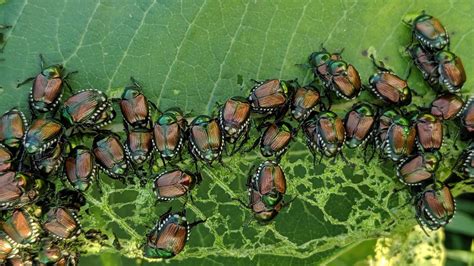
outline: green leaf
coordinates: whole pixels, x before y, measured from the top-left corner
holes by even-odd
[[[92,87],[117,95],[132,75],[142,83],[146,95],[163,110],[176,105],[195,115],[215,111],[215,103],[234,95],[246,95],[251,84],[248,79],[297,78],[302,84],[311,81],[311,72],[294,64],[305,63],[308,55],[323,45],[333,52],[344,48],[343,58],[356,66],[365,82],[374,69],[366,53],[373,53],[403,77],[410,65],[403,48],[410,42],[410,29],[402,23],[402,18],[409,13],[425,10],[439,18],[448,29],[451,37],[451,49],[463,59],[468,77],[474,72],[474,32],[471,16],[474,6],[462,1],[299,1],[219,1],[215,0],[195,1],[92,1],[37,1],[17,0],[0,6],[1,21],[13,28],[4,30],[6,41],[0,63],[0,105],[4,111],[15,105],[27,110],[28,86],[16,87],[16,83],[39,72],[38,54],[43,54],[48,63],[63,63],[67,69],[80,71],[70,79],[74,90]],[[242,154],[224,158],[225,166],[203,167],[204,181],[193,194],[194,202],[187,202],[190,219],[208,219],[193,231],[185,251],[173,260],[186,264],[201,263],[224,264],[237,259],[239,264],[259,263],[264,264],[312,264],[330,261],[347,246],[366,240],[408,231],[416,224],[408,193],[394,177],[394,164],[380,158],[364,164],[361,151],[347,151],[346,155],[355,166],[350,168],[342,159],[334,163],[326,159],[315,167],[300,135],[282,162],[288,181],[288,196],[299,196],[271,225],[262,226],[252,222],[251,214],[230,198],[246,198],[245,184],[248,170],[252,165],[265,160],[256,153]],[[147,231],[168,207],[181,208],[182,202],[156,204],[149,184],[143,188],[138,185],[123,186],[101,175],[102,195],[94,191],[87,194],[89,214],[84,212],[82,218],[85,229],[98,228],[109,235],[109,247],[87,242],[81,247],[89,256],[113,250],[114,233],[118,237],[122,255],[131,258],[142,257],[140,247]],[[422,97],[415,98],[415,104],[427,106],[435,94],[425,85],[419,72],[414,68],[408,82]],[[442,151],[445,156],[442,169],[450,169],[460,151],[451,149],[453,141],[446,141]],[[342,116],[353,103],[337,104],[335,110]],[[465,85],[465,94],[473,94],[474,80],[469,78]],[[187,155],[182,167],[193,169]],[[370,99],[365,92],[361,98]],[[252,131],[253,139],[259,133]]]

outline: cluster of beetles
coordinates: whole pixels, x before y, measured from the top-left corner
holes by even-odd
[[[161,112],[143,93],[140,84],[134,80],[125,88],[120,98],[110,98],[100,90],[90,89],[73,92],[67,80],[74,72],[66,73],[62,65],[43,66],[43,59],[40,73],[18,85],[33,81],[29,98],[30,120],[17,107],[6,111],[0,118],[0,263],[18,264],[24,262],[41,265],[76,265],[80,256],[71,243],[82,233],[89,239],[107,237],[94,230],[83,232],[77,213],[86,202],[83,193],[89,189],[101,172],[126,184],[137,181],[147,183],[152,166],[160,161],[173,169],[152,175],[153,187],[157,200],[166,201],[190,195],[190,191],[200,182],[199,164],[211,166],[216,162],[222,162],[223,150],[231,155],[239,151],[251,151],[258,146],[262,156],[269,159],[253,167],[247,181],[249,200],[234,199],[251,211],[259,223],[271,222],[295,198],[285,201],[286,185],[285,173],[279,162],[300,129],[317,165],[317,156],[347,160],[342,153],[344,144],[351,149],[363,146],[366,161],[373,159],[375,151],[395,162],[398,179],[408,186],[413,195],[416,218],[423,228],[434,230],[447,224],[454,215],[455,202],[448,186],[437,179],[436,171],[442,159],[439,151],[443,142],[443,126],[451,120],[456,124],[461,140],[471,143],[474,132],[474,97],[463,99],[460,93],[466,77],[461,59],[449,50],[449,35],[438,19],[424,13],[409,22],[414,40],[406,50],[428,84],[439,94],[428,107],[416,107],[411,104],[413,91],[405,80],[371,56],[375,72],[364,85],[356,68],[342,58],[342,52],[332,53],[323,48],[309,56],[308,65],[316,77],[312,83],[303,87],[295,80],[272,79],[256,82],[247,97],[234,96],[220,105],[216,116],[199,115],[188,124],[189,115],[175,107]],[[206,221],[188,222],[184,207],[182,211],[164,213],[146,236],[143,246],[144,258],[171,258],[183,250],[193,227]],[[474,179],[474,145],[469,143],[452,173],[462,179]],[[333,101],[353,100],[364,90],[373,93],[374,102],[356,102],[343,119],[330,110]],[[116,117],[116,105],[121,111],[126,139],[106,128]],[[186,148],[195,162],[195,173],[175,167]],[[254,143],[247,145],[252,127],[261,133]],[[62,102],[64,92],[70,95]],[[57,176],[63,182],[53,182]]]

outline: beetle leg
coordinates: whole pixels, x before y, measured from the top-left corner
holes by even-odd
[[[35,77],[30,77],[21,82],[17,84],[17,88],[18,88],[23,85],[35,79]]]
[[[244,203],[241,199],[237,198],[232,198],[232,200],[237,201],[241,204],[242,207],[249,209],[251,208],[249,204]]]
[[[71,94],[72,92],[73,94],[73,91],[69,83],[65,78],[63,81],[66,86]]]
[[[245,134],[245,135],[242,141],[240,141],[240,143],[236,151],[235,149],[235,152],[238,152],[243,146],[250,138],[250,129],[247,127]],[[233,153],[231,154],[234,154],[234,150]]]
[[[194,227],[198,225],[198,224],[205,223],[207,219],[203,219],[205,220],[198,220],[193,222],[189,224],[188,225],[190,230]]]
[[[284,200],[282,203],[282,208],[285,207],[289,206],[298,196],[297,194],[296,196],[295,196],[290,200],[286,202]]]
[[[249,152],[255,148],[256,148],[260,141],[260,137],[256,139],[250,148],[247,149],[243,152],[247,152],[245,153]]]

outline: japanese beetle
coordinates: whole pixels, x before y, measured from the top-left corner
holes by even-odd
[[[0,144],[0,173],[3,172],[7,171],[12,169],[12,165],[14,158],[12,154],[4,145]]]
[[[296,129],[293,129],[291,125],[285,122],[279,122],[277,123],[266,123],[260,126],[258,129],[265,128],[265,130],[259,139],[256,140],[256,143],[259,143],[260,147],[261,154],[266,157],[274,156],[278,158],[282,156],[287,150],[289,146],[291,140],[295,137],[296,133]],[[253,147],[250,149],[249,150],[253,149]],[[256,146],[255,144],[252,146]]]
[[[264,114],[269,114],[284,115],[288,106],[289,99],[293,89],[293,81],[286,81],[275,79],[269,79],[271,80],[259,81],[254,81],[256,84],[252,89],[248,98],[252,108],[253,112]]]
[[[35,179],[28,174],[19,172],[12,171],[8,171],[0,174],[0,210],[5,210],[14,208],[18,208],[28,204],[32,203],[37,200],[44,190],[45,186],[44,182],[40,179]]]
[[[423,13],[414,19],[412,27],[412,33],[415,38],[427,49],[432,50],[441,50],[448,46],[449,46],[449,37],[447,31],[438,19],[434,17],[423,12]]]
[[[406,185],[413,186],[421,185],[432,181],[433,178],[441,160],[441,155],[438,151],[433,152],[419,153],[415,155],[405,159],[401,161],[397,167],[397,175],[400,181]]]
[[[15,108],[13,108],[3,114],[0,118],[0,142],[9,148],[13,149],[15,150],[19,148],[21,144],[25,134],[28,124],[25,116],[22,112]]]
[[[461,97],[454,94],[448,92],[440,95],[431,103],[431,114],[441,119],[446,120],[450,120],[456,117],[460,112],[463,106],[464,102]]]
[[[439,83],[439,79],[438,64],[435,62],[434,57],[431,53],[425,50],[421,45],[417,44],[413,44],[407,48],[409,54],[415,66],[419,69],[422,74],[424,79],[431,87],[435,87]]]
[[[322,82],[324,86],[328,87],[331,80],[331,76],[329,67],[329,63],[332,61],[342,60],[341,53],[335,53],[331,54],[323,47],[321,47],[321,51],[315,52],[310,55],[308,59],[309,64],[312,68],[314,76],[319,78]]]
[[[110,133],[102,133],[96,136],[93,141],[93,149],[92,149],[99,166],[106,174],[115,179],[123,179],[123,176],[127,174],[128,170],[128,164],[127,159],[123,145],[122,145],[119,137],[117,134],[109,132]]]
[[[386,68],[381,64],[379,65],[375,62],[375,58],[371,54],[371,58],[375,67],[376,67],[378,72],[369,77],[369,85],[371,90],[377,98],[381,99],[387,103],[392,104],[399,106],[402,106],[410,104],[412,99],[412,94],[411,90],[408,86],[407,81],[394,74],[393,71]]]
[[[16,86],[18,87],[34,79],[29,98],[30,108],[33,114],[36,112],[43,113],[51,111],[57,107],[61,99],[63,92],[63,85],[66,84],[70,88],[66,81],[69,75],[76,72],[65,74],[63,65],[59,64],[44,67],[44,58],[40,54],[41,72],[35,77],[29,78]]]
[[[309,85],[302,87],[300,86],[296,89],[291,102],[290,108],[292,116],[294,119],[300,122],[304,120],[314,111],[316,111],[316,108],[320,101],[320,95],[319,91],[314,87]]]
[[[350,111],[346,115],[344,122],[346,135],[346,139],[345,144],[350,148],[355,148],[360,146],[367,142],[373,135],[376,123],[377,113],[375,109],[372,105],[367,103],[362,102],[354,105]]]
[[[62,240],[68,240],[76,238],[81,232],[81,226],[76,214],[73,210],[65,207],[53,207],[46,213],[44,222],[41,224],[45,231],[53,237]]]
[[[37,259],[39,263],[46,265],[54,265],[58,266],[63,265],[67,265],[64,260],[67,252],[63,251],[63,249],[58,245],[49,240],[42,240],[40,249],[38,252]]]
[[[445,89],[452,93],[460,91],[466,80],[466,74],[461,59],[453,53],[449,51],[441,51],[435,54],[435,59],[438,64],[439,80],[440,85]]]
[[[429,151],[438,150],[441,148],[443,141],[443,127],[441,121],[436,117],[430,114],[423,113],[416,116],[415,121],[415,125],[417,133],[417,144],[421,151]]]
[[[281,210],[283,208],[289,204],[284,202],[283,198],[286,192],[286,180],[284,172],[278,163],[274,161],[265,161],[259,165],[255,174],[249,175],[247,184],[249,195],[249,203],[246,204],[240,200],[239,201],[243,206],[252,210],[255,219],[260,223],[264,224],[273,220]]]
[[[461,158],[461,164],[462,162],[461,169],[464,178],[467,179],[474,179],[474,143],[471,143],[471,144],[463,153],[460,158]]]
[[[356,69],[353,65],[341,60],[334,61],[329,61],[329,71],[331,78],[329,88],[335,92],[337,96],[347,100],[353,99],[359,95],[362,89],[362,85],[358,71]]]
[[[171,258],[179,254],[184,248],[186,243],[189,239],[190,232],[192,228],[201,223],[205,222],[204,220],[200,220],[190,223],[188,223],[185,210],[181,212],[171,213],[171,209],[160,216],[160,217],[153,229],[147,234],[144,249],[144,256],[148,258]]]
[[[224,136],[218,124],[217,120],[205,115],[200,115],[194,119],[191,123],[189,131],[190,137],[189,135],[190,150],[195,159],[199,159],[204,161],[210,165],[216,159],[220,160],[220,158],[224,145]]]
[[[388,109],[386,110],[381,112],[377,120],[377,126],[376,131],[377,135],[376,140],[377,146],[380,146],[386,141],[387,137],[387,132],[390,127],[393,123],[396,117],[400,116],[400,114],[397,110],[393,109]]]
[[[92,182],[96,177],[96,166],[95,157],[93,153],[85,146],[80,145],[72,149],[69,154],[65,161],[65,165],[64,169],[66,177],[68,181],[74,189],[81,191],[86,191],[90,186]]]
[[[23,143],[26,151],[29,154],[35,154],[44,152],[47,149],[57,144],[62,137],[65,132],[63,125],[59,121],[52,119],[47,119],[39,118],[34,120],[26,133]]]
[[[8,259],[6,265],[11,266],[30,266],[35,265],[31,254],[28,252],[20,252],[20,253]]]
[[[394,161],[398,161],[407,156],[412,154],[415,148],[416,134],[416,128],[411,124],[409,120],[401,116],[397,116],[392,123],[388,129],[386,133],[385,142],[382,143],[381,147],[384,152],[388,157]]]
[[[63,103],[63,107],[61,112],[61,116],[63,120],[67,125],[71,126],[86,127],[99,128],[109,123],[115,118],[115,113],[107,97],[103,92],[93,89],[86,89],[78,92],[70,97]]]
[[[173,158],[180,153],[181,150],[186,137],[187,123],[182,111],[178,108],[170,108],[163,113],[156,121],[153,127],[153,136],[154,134],[153,143],[155,148],[158,152],[163,161],[165,160],[169,160]]]
[[[454,216],[456,206],[455,201],[451,193],[449,188],[445,185],[438,181],[432,184],[427,185],[423,190],[416,195],[415,200],[416,218],[421,225],[427,227],[431,230],[435,230],[448,224]]]
[[[56,197],[53,199],[55,200],[52,205],[51,203],[44,206],[43,205],[44,209],[43,213],[46,213],[50,208],[53,204],[60,207],[69,209],[71,211],[75,211],[73,212],[78,213],[80,211],[81,207],[85,205],[86,203],[86,198],[85,198],[83,193],[79,191],[75,190],[71,190],[66,188],[57,192]]]
[[[17,252],[18,254],[18,249],[12,243],[8,238],[7,240],[7,235],[2,231],[0,231],[0,263],[5,263],[5,261],[9,258],[13,257]]]
[[[226,101],[222,107],[219,112],[219,125],[224,136],[225,140],[234,145],[234,152],[238,150],[247,140],[250,128],[250,118],[251,106],[248,100],[242,97],[234,96]],[[239,146],[239,148],[235,149],[235,145],[237,141],[241,139],[243,137]]]
[[[185,195],[189,193],[193,189],[195,185],[200,183],[202,179],[201,175],[198,173],[194,174],[178,169],[175,169],[167,171],[161,173],[154,179],[153,184],[153,190],[158,200],[168,201]]]
[[[126,86],[119,102],[119,103],[124,120],[131,126],[134,128],[148,128],[150,123],[150,107],[149,102],[146,97],[142,92],[141,87],[137,82],[137,81],[131,78],[132,84],[128,86]]]
[[[468,134],[474,134],[474,97],[471,97],[465,104],[463,108],[459,114],[461,121],[461,123]]]
[[[330,111],[324,111],[311,117],[304,122],[303,127],[306,139],[306,143],[315,158],[316,151],[319,151],[323,156],[332,157],[336,157],[336,155],[340,153],[345,140],[345,130],[343,121],[334,113]]]
[[[153,151],[153,133],[151,129],[141,128],[134,128],[130,130],[125,125],[127,135],[127,139],[125,145],[125,151],[129,161],[136,166],[140,166],[144,164],[151,156]]]
[[[41,153],[33,154],[32,159],[35,170],[42,174],[47,176],[55,174],[58,169],[61,165],[63,161],[63,153],[64,143],[58,142],[56,145],[48,149]]]
[[[0,221],[0,226],[2,230],[6,233],[6,239],[15,246],[23,247],[35,243],[38,239],[40,231],[40,227],[37,221],[26,210],[22,209],[15,209],[8,218],[4,221]]]

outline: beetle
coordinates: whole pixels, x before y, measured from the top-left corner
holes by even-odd
[[[73,148],[70,152],[68,156],[65,160],[64,171],[67,179],[74,189],[81,191],[86,191],[90,186],[97,174],[96,167],[95,157],[91,150],[85,146],[80,145]]]
[[[373,64],[376,68],[377,72],[369,77],[369,85],[370,89],[376,97],[382,100],[387,103],[392,104],[399,106],[402,106],[410,104],[412,99],[412,92],[408,85],[407,81],[394,74],[393,71],[384,67],[382,62],[379,64],[377,64],[373,55],[371,57]]]
[[[31,253],[27,252],[21,252],[20,250],[20,253],[7,259],[6,265],[11,266],[25,266],[35,265],[34,262],[34,260]]]
[[[55,174],[56,172],[62,164],[64,155],[63,156],[64,143],[58,142],[56,145],[40,153],[33,154],[32,159],[34,167],[37,171],[43,175],[48,176]]]
[[[336,95],[346,100],[350,100],[355,98],[360,94],[362,87],[360,76],[357,70],[353,65],[341,60],[334,61],[329,61],[329,72],[331,76],[329,88],[336,93]]]
[[[39,118],[34,120],[31,125],[28,129],[25,136],[24,141],[23,141],[26,153],[31,154],[35,154],[44,152],[47,149],[57,144],[59,140],[63,137],[65,130],[63,126],[59,121],[52,119],[47,119]]]
[[[134,166],[140,166],[144,164],[151,156],[154,148],[153,141],[153,132],[151,129],[143,128],[136,128],[128,129],[127,123],[123,123],[127,134],[127,138],[126,142],[124,146],[127,157],[129,161]]]
[[[182,111],[178,108],[170,108],[163,113],[156,121],[153,127],[153,143],[155,148],[158,152],[163,161],[163,164],[165,164],[165,160],[170,160],[176,156],[179,155],[182,148],[186,139],[187,123]]]
[[[16,108],[13,108],[3,114],[0,118],[0,142],[9,148],[13,150],[19,149],[23,140],[26,130],[28,127],[28,123],[24,114]]]
[[[0,210],[5,210],[22,207],[23,206],[35,202],[43,193],[46,187],[46,186],[43,180],[32,177],[30,174],[19,172],[11,171],[7,171],[0,174]]]
[[[295,90],[290,106],[291,114],[294,119],[300,122],[305,120],[312,112],[316,111],[316,108],[320,102],[320,93],[318,89],[312,85],[306,86],[298,86]]]
[[[271,222],[283,208],[289,205],[294,199],[285,203],[283,198],[286,192],[286,178],[283,170],[277,162],[273,161],[265,161],[260,164],[254,174],[249,174],[247,182],[249,201],[248,205],[239,199],[236,199],[245,207],[251,209],[255,219],[260,223],[265,224]]]
[[[14,160],[14,158],[13,154],[9,151],[7,147],[6,147],[2,144],[0,144],[0,173],[3,172],[10,170],[12,170],[13,167],[12,164]]]
[[[456,182],[456,183],[462,180],[468,180],[468,184],[474,183],[474,142],[470,142],[469,146],[465,148],[465,149],[460,155],[457,160],[453,169],[459,170],[459,172],[455,171],[453,175],[457,179],[452,183]]]
[[[123,117],[126,122],[127,123],[134,128],[148,128],[150,125],[150,106],[149,102],[146,97],[142,92],[141,86],[138,83],[132,76],[131,79],[132,85],[126,86],[119,102],[119,103]]]
[[[448,46],[449,48],[449,36],[446,30],[439,20],[436,18],[424,12],[414,19],[412,25],[412,33],[415,38],[427,49],[432,50],[441,50]]]
[[[99,90],[91,89],[86,89],[78,92],[67,99],[63,104],[61,115],[62,119],[67,126],[80,127],[86,127],[99,128],[111,122],[115,116],[115,112],[110,102],[105,94]]]
[[[380,147],[386,141],[387,137],[387,132],[389,128],[393,123],[394,122],[396,117],[400,116],[400,112],[395,109],[390,108],[383,111],[381,111],[377,119],[376,132],[377,137],[376,138],[376,145]]]
[[[234,145],[232,152],[233,153],[239,150],[242,146],[247,141],[249,137],[250,125],[250,118],[251,106],[249,102],[246,98],[238,96],[234,96],[226,101],[224,105],[220,108],[219,113],[219,120],[218,118],[219,125],[224,136],[225,140]],[[236,143],[241,139],[242,139],[238,147],[236,147]]]
[[[471,135],[470,139],[472,139],[472,137],[474,133],[474,97],[470,97],[466,102],[463,108],[459,114],[460,120],[461,118],[461,123],[467,133]]]
[[[43,206],[44,210],[43,213],[49,211],[52,206],[66,208],[75,213],[78,213],[83,206],[87,203],[84,194],[79,191],[65,188],[57,192],[54,201],[50,201],[49,205]]]
[[[189,131],[189,148],[191,153],[195,159],[199,159],[204,161],[210,166],[215,159],[220,160],[222,151],[224,147],[224,136],[218,124],[217,119],[215,119],[205,115],[200,115],[194,119],[191,123]]]
[[[121,143],[120,138],[117,134],[110,132],[102,132],[95,137],[93,141],[93,147],[92,149],[97,162],[99,166],[106,174],[115,179],[119,179],[124,180],[123,176],[128,173],[128,163],[124,148]]]
[[[7,219],[0,221],[0,227],[6,234],[6,239],[15,246],[20,247],[27,246],[36,242],[40,233],[40,227],[38,223],[31,214],[24,209],[15,209]]]
[[[43,221],[42,226],[46,232],[54,238],[62,240],[70,240],[76,238],[81,232],[81,226],[76,214],[73,210],[65,207],[53,207],[46,213]]]
[[[441,51],[435,54],[435,59],[438,64],[439,80],[439,84],[446,90],[452,93],[455,93],[460,91],[466,80],[466,75],[463,64],[460,57],[449,51]]]
[[[385,141],[382,143],[381,148],[387,156],[391,159],[396,162],[409,155],[411,155],[415,148],[416,134],[416,128],[411,124],[409,120],[401,116],[396,116],[393,121],[386,133]]]
[[[423,227],[427,227],[431,230],[435,230],[448,224],[454,216],[456,204],[449,188],[441,182],[438,181],[428,185],[420,192],[415,197],[415,202],[416,216],[417,220]]]
[[[441,154],[437,151],[432,152],[422,152],[402,160],[397,167],[397,175],[400,181],[406,185],[413,186],[417,186],[425,184],[432,181],[438,167],[442,159]]]
[[[95,120],[88,121],[88,122],[84,124],[84,126],[89,128],[98,129],[107,125],[110,124],[115,117],[116,115],[115,111],[112,106],[113,105],[108,105],[106,109],[102,112],[101,112],[99,116],[95,118]]]
[[[161,215],[155,226],[153,228],[146,236],[146,242],[144,246],[144,256],[148,258],[171,258],[179,254],[184,248],[189,238],[191,230],[197,225],[205,222],[205,220],[198,220],[191,223],[188,223],[186,216],[186,211],[172,213],[170,208],[167,212]]]
[[[248,151],[252,150],[259,143],[261,154],[265,157],[275,156],[276,158],[280,158],[287,150],[291,141],[296,135],[298,129],[293,129],[291,125],[282,121],[277,123],[265,123],[258,127],[260,131],[263,127],[265,130],[261,136],[255,141],[254,146],[247,150]]]
[[[302,126],[305,134],[307,146],[313,154],[314,162],[315,164],[316,151],[319,151],[323,156],[330,157],[336,157],[340,152],[343,159],[342,150],[342,146],[344,143],[346,134],[343,121],[334,112],[328,111],[323,111],[318,114],[308,118]]]
[[[7,259],[12,257],[16,254],[18,253],[18,249],[12,243],[8,238],[7,240],[7,235],[2,231],[0,231],[0,263],[4,263]]]
[[[370,103],[361,102],[353,105],[350,111],[346,115],[344,122],[346,135],[346,139],[345,144],[350,148],[355,148],[360,146],[367,142],[373,136],[375,129],[377,119],[377,111]]]
[[[448,120],[454,119],[461,111],[464,104],[462,98],[454,94],[448,92],[440,95],[432,102],[430,108],[431,114],[439,118],[439,119]]]
[[[254,79],[255,84],[250,93],[248,99],[250,103],[252,108],[251,110],[256,113],[271,115],[274,114],[278,116],[282,116],[286,113],[288,106],[289,100],[293,91],[294,87],[294,81],[287,81],[275,79],[271,79],[263,81],[255,81]]]
[[[436,61],[434,60],[434,56],[429,52],[424,49],[420,44],[411,44],[407,49],[408,53],[412,59],[412,60],[415,65],[421,72],[425,81],[434,89],[439,83],[439,78],[438,65]]]
[[[65,74],[63,65],[57,64],[45,67],[45,62],[43,56],[40,54],[41,72],[34,77],[28,79],[17,85],[17,88],[22,85],[32,80],[33,80],[33,83],[29,97],[30,109],[34,117],[37,111],[39,113],[43,113],[51,111],[58,106],[62,97],[64,84],[72,91],[67,81],[70,74],[77,73],[76,71]]]
[[[195,185],[199,184],[202,180],[201,174],[197,173],[193,174],[176,168],[172,170],[162,172],[154,179],[153,184],[153,190],[158,200],[167,201],[183,196],[187,194],[191,195],[190,192],[194,187]]]
[[[430,114],[426,113],[422,113],[417,115],[415,119],[415,124],[417,135],[416,141],[418,146],[420,150],[424,151],[428,151],[439,150],[443,143],[443,126],[440,120],[436,117]]]
[[[338,53],[330,53],[323,47],[321,47],[321,51],[314,52],[309,56],[308,60],[309,64],[312,68],[314,76],[319,78],[322,82],[325,87],[328,87],[331,80],[331,76],[329,68],[329,62],[334,61],[343,60],[341,55],[342,51]]]
[[[63,248],[62,249],[59,245],[48,239],[46,239],[41,242],[40,249],[38,252],[37,259],[38,262],[45,265],[54,265],[58,266],[63,265],[69,265],[67,264],[66,263],[65,258],[68,252]]]

